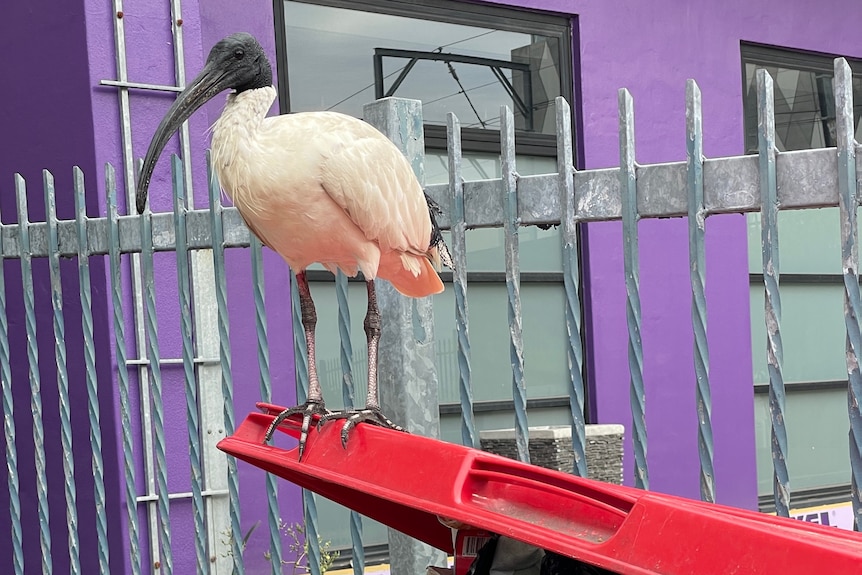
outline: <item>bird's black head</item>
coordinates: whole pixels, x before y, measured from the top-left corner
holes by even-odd
[[[215,44],[209,53],[202,76],[209,68],[212,73],[220,74],[219,83],[224,88],[234,88],[236,92],[265,87],[272,85],[272,73],[270,64],[261,46],[254,37],[246,33],[238,33],[227,37]]]
[[[203,69],[178,97],[162,120],[153,137],[145,157],[136,192],[136,201],[138,212],[142,214],[146,205],[148,186],[154,168],[160,154],[173,133],[198,109],[215,96],[226,89],[233,89],[237,92],[272,86],[272,73],[271,66],[261,46],[254,37],[246,33],[238,33],[227,37],[220,41],[211,49]]]

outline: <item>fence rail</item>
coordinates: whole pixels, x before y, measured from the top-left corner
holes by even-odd
[[[269,401],[272,391],[260,242],[250,236],[235,209],[221,206],[217,184],[210,179],[211,210],[187,210],[185,199],[190,192],[179,159],[173,159],[174,213],[118,216],[116,179],[110,166],[106,178],[107,217],[90,219],[85,215],[83,174],[75,169],[76,218],[67,222],[56,219],[53,177],[46,171],[43,184],[48,215],[46,222],[28,222],[26,182],[17,175],[18,223],[0,225],[0,263],[19,258],[22,273],[27,356],[10,357],[7,310],[20,304],[6,299],[7,278],[0,274],[0,378],[12,539],[9,561],[16,574],[37,569],[24,563],[23,539],[38,532],[42,573],[52,573],[52,554],[68,551],[70,572],[81,572],[78,540],[90,536],[76,518],[76,496],[81,493],[71,455],[84,447],[73,443],[68,386],[60,258],[76,258],[84,329],[87,421],[95,482],[86,487],[95,490],[100,571],[109,567],[103,459],[100,396],[109,392],[96,378],[96,353],[115,353],[122,442],[120,448],[128,556],[132,572],[172,572],[175,556],[166,458],[173,447],[166,439],[163,397],[159,332],[153,263],[155,252],[175,252],[181,331],[183,371],[190,490],[196,570],[201,573],[243,572],[239,485],[234,461],[228,458],[222,467],[207,468],[203,410],[198,407],[205,394],[196,378],[196,366],[219,361],[223,431],[233,431],[233,389],[224,250],[251,246],[260,397]],[[858,277],[857,185],[862,171],[853,136],[852,76],[844,59],[834,62],[838,148],[778,153],[775,148],[771,79],[765,71],[758,72],[760,154],[718,159],[703,158],[700,93],[693,80],[687,86],[687,160],[680,162],[638,166],[634,146],[634,103],[627,91],[620,91],[620,167],[576,172],[572,164],[571,119],[567,102],[557,99],[557,173],[520,177],[515,170],[513,115],[505,107],[501,112],[502,178],[463,182],[460,173],[460,124],[452,114],[448,121],[450,177],[448,183],[426,186],[427,194],[445,208],[439,222],[453,234],[456,347],[442,351],[457,358],[457,372],[446,379],[458,387],[462,410],[462,442],[477,445],[467,302],[466,229],[496,227],[506,230],[506,280],[515,421],[521,459],[529,458],[521,322],[518,228],[531,225],[560,225],[568,369],[576,474],[586,475],[584,416],[584,358],[576,226],[580,223],[622,219],[636,485],[649,488],[638,269],[638,221],[643,218],[688,217],[698,426],[701,498],[713,502],[721,486],[715,482],[705,296],[705,226],[709,215],[761,211],[763,264],[767,324],[775,504],[779,514],[787,516],[790,504],[782,367],[778,210],[840,207],[844,274],[852,499],[857,530],[862,522],[862,454],[860,296]],[[54,356],[59,384],[67,542],[51,541],[42,387],[37,332],[33,258],[49,259],[53,307]],[[129,360],[121,254],[141,253],[146,356]],[[21,473],[10,367],[16,361],[28,362],[33,439],[36,447],[34,475]],[[95,349],[89,261],[108,255],[114,342],[110,349]],[[344,404],[353,403],[353,371],[362,364],[350,341],[345,277],[336,279],[342,349],[339,365],[322,365],[324,374],[332,371],[344,384]],[[199,289],[216,290],[218,357],[203,356],[191,301]],[[280,548],[277,485],[270,477],[265,486],[273,574],[278,571],[287,551]],[[191,275],[190,253],[210,248],[215,284],[204,286]],[[139,433],[154,439],[141,441],[152,462],[144,494],[132,454]],[[350,517],[355,573],[362,569],[361,517]],[[141,394],[141,413],[131,413],[134,390],[127,368],[134,368],[151,392]],[[314,497],[306,492],[304,499],[307,535],[313,542],[318,536]],[[218,524],[206,501],[228,494],[227,524]],[[214,538],[223,529],[230,534],[228,560],[214,559]],[[36,492],[38,519],[21,516],[21,496]],[[296,360],[301,399],[305,378],[304,346],[298,342]],[[140,523],[138,503],[154,503],[147,524]],[[317,573],[316,546],[312,545],[311,572]],[[142,565],[148,548],[153,565]],[[402,357],[382,350],[381,357]]]

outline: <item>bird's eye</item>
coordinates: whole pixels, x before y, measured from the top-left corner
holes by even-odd
[[[240,60],[244,58],[244,51],[241,49],[236,49],[234,52],[234,57],[236,60]]]

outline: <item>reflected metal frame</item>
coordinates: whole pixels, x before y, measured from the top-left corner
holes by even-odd
[[[291,113],[289,72],[290,68],[286,37],[285,2],[292,2],[461,25],[540,35],[558,39],[560,43],[559,65],[560,95],[572,104],[572,127],[575,168],[583,168],[583,146],[578,122],[581,115],[580,88],[574,83],[580,72],[574,59],[577,34],[577,17],[541,10],[524,10],[513,7],[466,3],[455,4],[446,0],[272,0],[276,43],[277,90],[280,114]],[[516,155],[531,155],[556,158],[556,135],[516,131]],[[465,153],[500,153],[499,130],[464,128],[462,132],[462,148]],[[446,151],[446,125],[425,124],[426,149]]]

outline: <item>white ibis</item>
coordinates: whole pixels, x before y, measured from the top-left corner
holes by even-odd
[[[435,269],[449,259],[428,201],[406,158],[386,137],[362,120],[334,112],[312,112],[266,117],[276,95],[269,62],[257,40],[248,34],[238,33],[221,40],[211,50],[203,70],[178,97],[161,122],[149,146],[137,188],[137,212],[145,210],[148,184],[157,160],[169,138],[192,113],[223,90],[234,89],[212,131],[212,159],[219,181],[250,229],[268,247],[279,253],[296,274],[308,359],[309,390],[306,403],[281,412],[266,433],[267,442],[283,419],[300,412],[303,417],[299,450],[301,460],[311,419],[318,414],[321,423],[331,419],[346,419],[340,435],[345,446],[350,429],[361,420],[401,430],[381,413],[377,395],[377,359],[381,325],[373,279],[386,278],[402,295],[421,297],[441,292],[444,287]],[[316,313],[304,270],[317,261],[333,272],[339,269],[351,277],[362,271],[367,286],[368,307],[364,325],[368,346],[368,389],[365,409],[333,413],[326,410],[316,369],[315,354]]]

